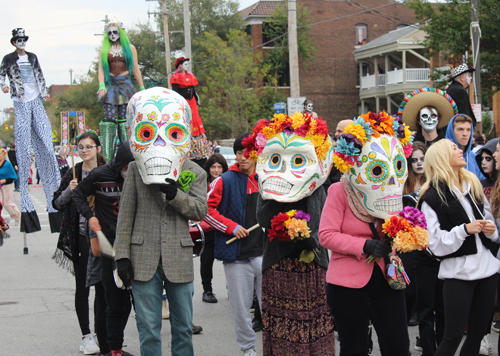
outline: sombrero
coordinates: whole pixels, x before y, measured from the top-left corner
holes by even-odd
[[[429,106],[436,108],[441,115],[437,128],[447,126],[452,117],[459,111],[455,102],[445,91],[434,88],[421,88],[408,95],[402,102],[397,114],[403,117],[402,118],[403,122],[410,127],[410,130],[415,131],[419,129],[417,125],[417,116],[422,107]]]

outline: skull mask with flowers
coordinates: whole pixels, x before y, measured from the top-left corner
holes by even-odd
[[[279,202],[296,202],[310,195],[324,183],[332,166],[332,143],[324,120],[314,118],[308,114],[296,113],[290,117],[283,114],[276,114],[272,119],[259,121],[252,134],[243,141],[246,157],[256,160],[256,172],[258,176],[260,193],[264,200],[275,200]]]
[[[333,159],[338,169],[345,174],[353,188],[356,196],[361,204],[371,216],[383,219],[395,214],[402,210],[402,195],[404,184],[408,175],[408,169],[406,165],[406,157],[410,157],[412,150],[412,138],[410,130],[399,117],[392,117],[384,112],[379,114],[371,113],[360,116],[345,128],[345,133],[339,137]]]
[[[181,167],[191,147],[191,110],[185,99],[174,91],[165,88],[155,87],[137,93],[130,99],[127,109],[127,117],[131,149],[135,159],[138,163],[141,178],[145,184],[165,183],[165,178],[178,179]]]

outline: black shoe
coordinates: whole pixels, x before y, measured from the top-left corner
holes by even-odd
[[[408,326],[415,326],[419,325],[419,323],[417,317],[414,315],[413,315],[408,322]]]
[[[212,303],[217,303],[218,301],[213,292],[203,292],[202,298],[203,302]]]
[[[203,330],[204,329],[200,326],[194,325],[193,324],[192,329],[193,334],[200,334]]]
[[[495,321],[497,322],[493,322],[492,327],[493,331],[498,332],[496,333],[500,332],[500,321]]]
[[[256,320],[255,318],[252,322],[252,329],[256,332],[262,331],[263,325],[261,320]]]

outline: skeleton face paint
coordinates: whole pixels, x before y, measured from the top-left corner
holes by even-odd
[[[189,67],[189,61],[184,61],[186,62],[183,62],[181,66],[183,70],[187,71]]]
[[[472,77],[471,73],[467,73],[466,76],[466,80],[468,85],[470,85],[472,82],[473,77]]]
[[[127,117],[131,149],[135,159],[138,163],[141,178],[145,184],[164,183],[166,178],[178,179],[181,172],[182,164],[191,147],[191,110],[185,99],[174,91],[159,87],[155,87],[137,93],[130,99],[127,109]]]
[[[425,131],[430,132],[434,131],[438,123],[438,113],[436,109],[432,108],[424,108],[420,110],[420,123],[422,127]]]
[[[424,174],[425,170],[424,163],[424,154],[421,150],[417,150],[412,152],[411,159],[412,170],[415,174],[420,175]]]
[[[24,38],[18,38],[15,42],[15,47],[21,50],[23,50],[25,49],[27,40]]]
[[[109,38],[111,42],[116,42],[119,38],[120,37],[119,30],[117,27],[109,27],[107,33]]]
[[[312,113],[313,111],[313,105],[312,103],[308,103],[306,106],[306,110],[308,113]]]
[[[403,187],[408,175],[405,156],[402,144],[399,140],[387,134],[383,134],[377,138],[373,137],[365,143],[359,156],[360,162],[347,172],[349,178],[357,197],[362,205],[372,216],[383,219],[395,214],[403,209],[402,200]]]
[[[259,188],[261,196],[265,200],[271,199],[281,202],[296,202],[310,195],[318,188],[322,185],[328,176],[332,163],[332,148],[323,161],[319,161],[313,143],[309,140],[295,134],[291,134],[281,132],[268,140],[261,154],[259,154],[256,167],[256,171],[259,181]]]

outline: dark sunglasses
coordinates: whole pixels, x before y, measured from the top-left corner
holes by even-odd
[[[113,34],[114,35],[118,35],[119,33],[119,31],[117,30],[112,30],[108,31],[108,36],[109,36]]]
[[[488,156],[484,157],[485,156],[481,157],[480,161],[483,162],[481,161],[486,160],[488,162],[492,161],[493,158],[491,157],[486,157]]]

